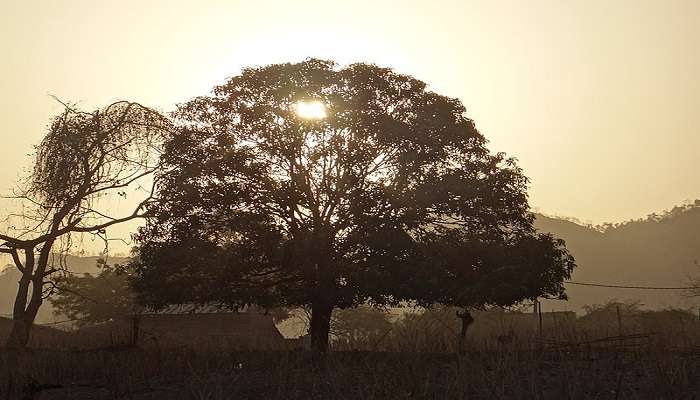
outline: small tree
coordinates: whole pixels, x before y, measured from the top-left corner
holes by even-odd
[[[223,301],[233,305],[249,302],[311,308],[310,330],[313,349],[326,351],[332,310],[367,303],[392,305],[403,299],[451,301],[457,298],[439,295],[450,285],[486,288],[495,296],[494,285],[514,289],[527,282],[520,277],[545,280],[503,296],[513,302],[545,290],[563,294],[562,280],[573,267],[563,246],[547,254],[563,256],[536,267],[546,273],[529,274],[530,262],[496,263],[495,251],[536,238],[527,201],[527,180],[511,158],[488,152],[485,141],[459,101],[428,91],[424,82],[373,65],[355,64],[340,69],[332,62],[312,59],[304,62],[245,69],[242,74],[215,88],[212,96],[200,97],[180,106],[176,114],[180,130],[166,142],[163,159],[167,166],[152,217],[138,237],[141,243],[137,270],[141,301],[154,304],[183,301]],[[447,267],[436,248],[448,244],[471,256],[466,260],[456,259]]]
[[[55,278],[52,284],[55,293],[48,299],[55,308],[55,313],[65,316],[76,321],[77,325],[82,326],[91,325],[116,319],[137,318],[141,312],[146,311],[134,301],[135,295],[131,285],[133,278],[133,271],[127,264],[108,265],[104,259],[98,259],[99,272],[95,275],[86,273],[82,275],[68,274]],[[264,309],[252,306],[247,308],[246,312],[268,314],[276,324],[290,318],[290,311],[284,308]],[[196,312],[197,307],[191,309]]]
[[[53,286],[56,292],[49,300],[55,309],[55,313],[65,316],[76,321],[77,325],[84,326],[126,317],[135,314],[137,310],[133,300],[134,296],[129,283],[130,270],[120,265],[109,266],[102,260],[98,262],[99,272],[95,275],[87,274],[79,275],[67,274],[54,279]]]
[[[391,329],[391,321],[387,312],[379,309],[373,308],[365,305],[361,305],[353,308],[335,310],[332,316],[330,332],[336,339],[351,344],[361,343],[379,339]]]
[[[27,203],[26,212],[21,215],[23,226],[16,235],[0,234],[0,251],[11,255],[15,265],[21,274],[13,310],[13,328],[8,339],[8,347],[26,347],[30,328],[43,301],[52,291],[49,279],[66,268],[62,255],[72,248],[71,239],[73,234],[91,233],[108,242],[107,229],[114,225],[145,216],[145,206],[153,200],[154,181],[147,181],[158,167],[158,145],[169,126],[168,120],[156,112],[137,103],[120,101],[93,112],[81,112],[67,105],[62,114],[54,118],[45,137],[36,149],[34,165],[31,174],[14,197]],[[116,215],[111,211],[118,199],[138,197],[133,208],[123,215]]]

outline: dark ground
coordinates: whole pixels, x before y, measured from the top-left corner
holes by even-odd
[[[607,350],[566,352],[562,351],[518,351],[505,349],[475,352],[459,357],[443,354],[367,352],[334,352],[320,359],[305,351],[275,352],[196,353],[183,350],[158,352],[135,349],[113,349],[81,352],[37,351],[21,355],[18,361],[20,374],[8,375],[9,354],[2,353],[0,398],[46,399],[150,399],[481,399],[700,399],[700,353]]]

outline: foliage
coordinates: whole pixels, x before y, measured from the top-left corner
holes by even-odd
[[[82,275],[66,274],[53,280],[55,293],[49,300],[55,309],[54,313],[75,320],[77,325],[85,326],[131,316],[144,311],[142,307],[137,305],[134,301],[135,294],[131,286],[133,279],[133,270],[126,264],[107,265],[104,259],[98,259],[99,272],[95,275],[86,273]],[[253,306],[248,308],[245,312],[263,313],[272,317],[273,321],[280,322],[290,317],[290,311],[283,308],[263,309]]]
[[[626,333],[645,333],[664,334],[664,340],[670,340],[675,336],[681,336],[689,331],[696,332],[700,324],[695,310],[674,308],[655,310],[644,309],[642,304],[638,301],[619,301],[614,299],[602,304],[596,304],[584,307],[586,314],[577,319],[577,323],[580,329],[585,330],[597,335],[615,334],[620,330]]]
[[[379,338],[390,330],[392,326],[392,322],[387,312],[382,310],[364,305],[353,308],[334,310],[331,321],[331,333],[335,338],[349,342],[353,342],[375,338]]]
[[[89,194],[95,194],[108,187],[119,186],[124,187],[127,182],[152,170],[156,161],[157,149],[160,137],[159,132],[167,126],[167,121],[159,114],[136,103],[122,101],[114,103],[103,110],[99,110],[89,113],[67,108],[65,112],[53,120],[48,132],[36,150],[36,160],[27,193],[46,207],[62,207],[76,202],[76,198],[88,204],[81,204],[86,207],[91,205],[92,198]]]
[[[605,303],[599,304],[586,305],[583,307],[585,311],[584,319],[594,317],[597,315],[601,315],[616,314],[619,308],[620,313],[629,314],[636,314],[640,313],[643,306],[639,301],[620,301],[616,299],[611,299]]]
[[[133,102],[120,101],[93,112],[83,112],[64,104],[65,111],[53,120],[45,137],[36,149],[33,169],[24,186],[14,197],[26,204],[25,212],[15,218],[17,223],[10,227],[17,235],[0,234],[0,252],[10,254],[16,267],[21,274],[13,311],[13,332],[9,340],[11,346],[25,347],[29,336],[29,330],[45,297],[51,294],[53,286],[46,285],[57,271],[66,269],[65,256],[72,246],[72,234],[91,233],[108,243],[107,229],[114,225],[144,216],[145,207],[152,199],[154,184],[148,185],[145,181],[159,166],[158,149],[165,132],[170,129],[169,120],[153,110]],[[120,216],[110,212],[116,208],[117,200],[136,193],[137,201],[131,212]],[[105,207],[105,199],[109,199],[113,202]]]
[[[49,299],[55,309],[55,313],[76,320],[76,325],[83,326],[103,322],[132,315],[136,310],[133,298],[133,292],[130,287],[129,282],[130,271],[126,267],[119,265],[110,266],[102,259],[97,263],[100,270],[98,274],[94,276],[90,274],[76,275],[68,274],[55,280],[56,294]]]
[[[700,209],[700,199],[697,199],[691,202],[681,205],[674,206],[672,209],[664,211],[660,213],[651,213],[645,218],[634,219],[618,223],[607,223],[595,226],[594,229],[604,232],[612,232],[618,230],[629,229],[633,229],[638,226],[642,226],[646,224],[652,224],[673,219],[679,217],[692,211]]]
[[[465,307],[480,308],[486,306],[508,307],[527,299],[541,297],[566,298],[562,285],[563,281],[569,278],[575,264],[565,247],[564,242],[548,234],[529,234],[507,239],[501,242],[484,241],[471,237],[469,233],[455,232],[449,236],[441,236],[431,241],[423,243],[426,264],[417,269],[413,280],[414,286],[409,289],[414,293],[421,293],[417,296],[418,304],[429,306],[435,303]]]
[[[265,305],[310,306],[314,314],[311,323],[312,338],[327,335],[332,310],[364,304],[395,304],[404,299],[474,305],[486,303],[507,304],[538,295],[563,297],[562,280],[568,277],[574,265],[560,240],[535,234],[527,201],[527,180],[512,158],[488,152],[484,136],[478,132],[460,101],[428,91],[424,82],[373,65],[355,64],[342,68],[329,61],[311,59],[297,64],[282,64],[247,69],[216,88],[211,96],[199,97],[179,107],[176,116],[180,129],[167,140],[162,160],[167,168],[158,187],[161,201],[150,209],[154,214],[140,234],[137,290],[143,303],[162,304],[178,300],[201,302],[216,300],[236,304],[253,302]],[[327,118],[305,119],[294,112],[301,101],[321,102],[327,109]]]

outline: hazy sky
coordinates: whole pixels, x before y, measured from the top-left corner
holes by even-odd
[[[27,155],[41,138],[50,116],[60,110],[48,93],[87,107],[101,106],[118,99],[130,99],[168,111],[177,103],[209,92],[212,86],[239,72],[242,66],[301,60],[307,57],[331,58],[341,63],[364,61],[389,66],[427,82],[438,93],[461,98],[478,127],[491,142],[490,148],[517,157],[531,181],[531,204],[544,213],[577,217],[595,223],[636,218],[700,197],[700,1],[590,1],[344,1],[56,1],[0,1],[0,188],[9,188],[27,164]]]

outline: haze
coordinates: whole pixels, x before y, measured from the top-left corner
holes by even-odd
[[[643,216],[700,197],[700,170],[697,156],[700,140],[696,116],[700,105],[700,1],[633,1],[514,1],[510,2],[432,1],[352,1],[343,6],[326,1],[265,2],[162,1],[158,2],[32,1],[1,2],[0,20],[2,59],[0,73],[0,188],[10,188],[28,164],[27,155],[42,136],[50,117],[61,108],[48,94],[87,108],[102,106],[116,99],[132,99],[168,112],[178,103],[205,93],[244,66],[303,60],[308,57],[329,58],[341,63],[372,62],[412,75],[428,83],[438,93],[460,98],[495,151],[504,151],[517,158],[531,182],[531,204],[543,213],[571,216],[593,223],[620,221]]]

